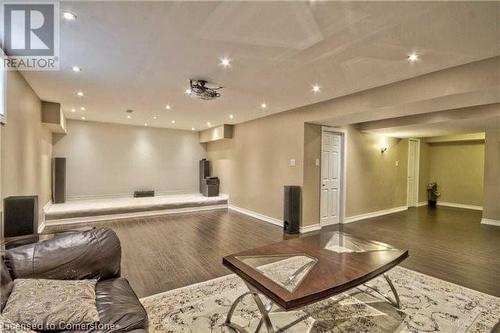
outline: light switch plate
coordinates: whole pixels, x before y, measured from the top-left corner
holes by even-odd
[[[290,159],[290,166],[296,166],[296,160],[294,159]]]
[[[395,166],[398,167],[399,165],[399,161],[395,161]]]
[[[318,166],[320,165],[320,161],[318,157],[315,161],[315,165]]]

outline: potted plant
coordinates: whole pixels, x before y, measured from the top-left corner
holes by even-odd
[[[437,202],[437,198],[441,195],[439,191],[438,190],[438,184],[436,182],[432,182],[427,185],[428,200],[428,205],[431,207],[435,207]]]

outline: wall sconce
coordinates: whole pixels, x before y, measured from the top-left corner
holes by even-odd
[[[379,147],[382,154],[386,151],[388,150],[389,146],[389,144],[384,142],[385,143],[380,143]]]

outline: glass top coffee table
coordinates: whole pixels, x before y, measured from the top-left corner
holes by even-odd
[[[226,325],[236,331],[246,331],[231,321],[232,316],[237,305],[245,296],[249,295],[253,297],[262,316],[256,331],[257,333],[264,324],[268,332],[275,332],[269,316],[273,303],[286,311],[300,308],[363,285],[382,296],[393,305],[400,308],[399,296],[389,277],[384,273],[397,265],[408,257],[408,250],[401,250],[380,242],[361,239],[342,232],[328,232],[315,235],[287,240],[223,257],[223,264],[242,278],[250,290],[237,298],[232,305],[226,319]],[[366,284],[368,281],[382,274],[392,290],[392,297],[382,293],[377,289]],[[273,302],[265,306],[258,294],[265,296]],[[280,332],[286,329],[282,327]]]

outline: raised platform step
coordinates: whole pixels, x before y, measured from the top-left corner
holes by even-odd
[[[173,195],[139,198],[118,198],[87,200],[72,201],[62,204],[51,204],[44,208],[45,218],[45,225],[69,223],[75,223],[107,220],[119,218],[157,215],[162,213],[177,212],[223,208],[227,208],[228,199],[228,195],[220,195],[216,197],[205,197],[200,194],[187,194],[183,195]]]

